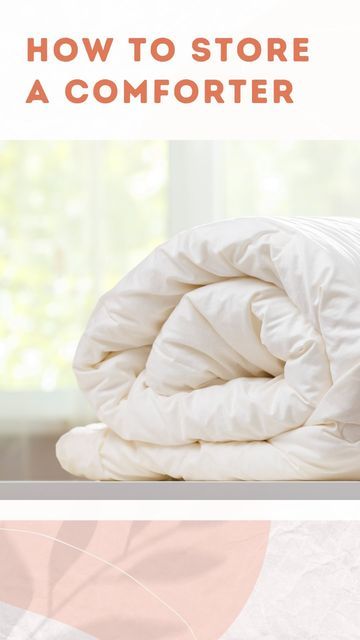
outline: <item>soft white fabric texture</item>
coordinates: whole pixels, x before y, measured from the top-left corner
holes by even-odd
[[[360,479],[360,223],[358,219],[334,218],[243,218],[201,226],[182,233],[159,247],[100,300],[92,315],[76,352],[74,367],[80,385],[95,409],[102,424],[75,428],[61,438],[56,448],[59,461],[68,472],[94,479],[283,480],[328,479]]]

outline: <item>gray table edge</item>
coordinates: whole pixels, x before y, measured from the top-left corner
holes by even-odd
[[[75,481],[3,481],[0,484],[0,500],[353,500],[360,499],[360,481],[274,482],[195,482],[185,481],[141,482],[109,482]]]

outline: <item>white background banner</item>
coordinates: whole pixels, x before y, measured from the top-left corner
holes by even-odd
[[[13,0],[3,5],[0,48],[1,54],[0,77],[1,104],[0,135],[1,139],[107,139],[145,139],[154,138],[177,139],[358,139],[360,132],[359,116],[360,6],[358,0],[305,0],[299,1],[279,0],[171,0],[63,0],[57,3],[40,0]],[[114,38],[106,59],[89,62],[82,38],[88,38],[91,44],[98,37],[103,44],[107,38]],[[175,45],[174,57],[165,62],[151,57],[150,43],[157,38],[169,38]],[[258,59],[251,62],[238,58],[237,43],[245,38],[253,38],[260,43],[261,53]],[[193,102],[183,103],[174,97],[175,84],[185,79],[194,81],[200,94]],[[65,62],[54,57],[54,43],[62,38],[70,38],[79,46],[75,58]],[[94,84],[105,79],[119,92],[113,102],[99,103],[93,96]],[[290,80],[292,87],[292,104],[283,100],[274,104],[274,79]],[[286,43],[285,60],[268,61],[267,38],[283,39]],[[209,40],[210,59],[198,62],[192,58],[192,42],[196,37]],[[47,62],[35,54],[33,63],[27,60],[28,37],[39,45],[41,38],[47,38]],[[140,95],[124,103],[124,79],[136,88],[146,80],[147,102],[142,104]],[[222,82],[223,88],[219,94],[224,101],[204,102],[205,80]],[[293,38],[308,38],[308,61],[293,61]],[[49,101],[25,103],[35,79],[39,79]],[[80,80],[84,84],[74,86],[74,97],[88,96],[82,103],[72,103],[66,98],[65,87],[71,80]],[[140,62],[134,61],[129,38],[146,38]],[[241,88],[241,103],[234,102],[234,87],[228,80],[247,80]],[[214,38],[232,38],[228,45],[226,61],[220,59],[220,46]],[[154,80],[161,80],[162,97],[160,103],[154,103]],[[252,80],[262,80],[260,94],[255,89],[255,96],[268,101],[254,103]],[[64,44],[61,50],[63,57],[71,52]],[[255,51],[251,43],[246,50],[249,55]],[[163,55],[167,47],[158,47],[159,55]],[[106,87],[101,95],[107,97]],[[183,96],[189,95],[184,87]]]

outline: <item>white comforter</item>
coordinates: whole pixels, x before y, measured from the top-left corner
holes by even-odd
[[[360,479],[360,221],[346,218],[297,219],[245,218],[210,224],[183,232],[158,248],[98,302],[79,345],[73,365],[80,385],[95,409],[101,424],[77,427],[61,437],[56,449],[59,461],[67,471],[93,479],[284,480],[322,479]]]

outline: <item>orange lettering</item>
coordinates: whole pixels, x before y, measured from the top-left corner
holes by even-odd
[[[34,38],[28,38],[27,42],[28,46],[27,51],[27,60],[33,62],[35,53],[40,53],[40,57],[41,61],[47,61],[47,38],[41,38],[40,45],[34,45]]]
[[[88,97],[88,93],[84,93],[79,96],[74,96],[73,92],[73,88],[77,86],[85,89],[89,88],[86,82],[80,79],[74,79],[67,84],[65,88],[65,93],[66,97],[70,102],[75,103],[82,103],[86,101]]]
[[[49,101],[40,81],[36,80],[34,83],[26,100],[26,103],[31,103],[34,101],[40,101],[44,103],[48,103]]]
[[[193,51],[196,52],[192,54],[192,58],[196,61],[207,61],[210,57],[210,51],[207,47],[211,44],[206,38],[196,38],[192,44]]]
[[[83,43],[85,47],[86,52],[90,61],[93,62],[98,54],[102,62],[105,62],[108,56],[111,47],[113,42],[113,38],[106,38],[104,46],[101,42],[99,38],[96,38],[94,44],[91,44],[89,38],[82,38]]]
[[[292,83],[287,80],[278,80],[274,79],[274,102],[278,104],[282,98],[285,102],[290,103],[294,103],[291,95],[293,88]]]

